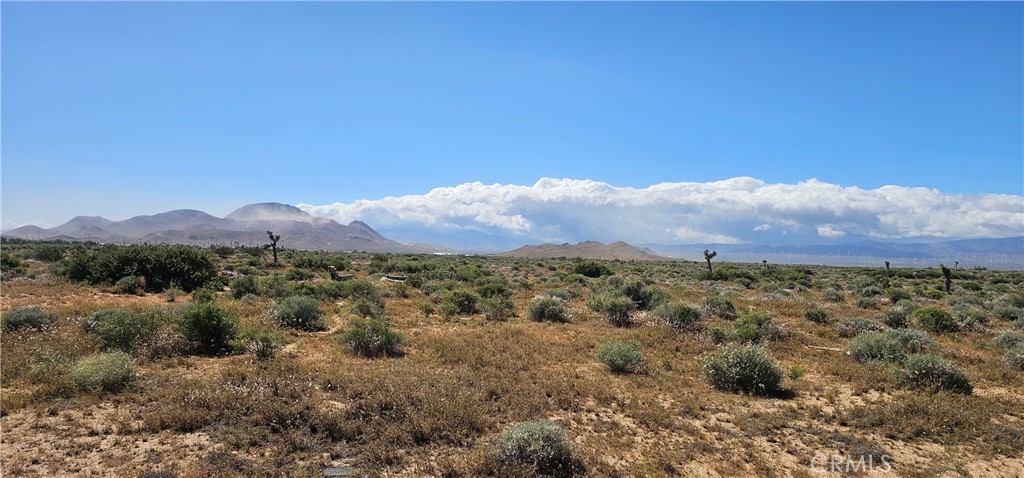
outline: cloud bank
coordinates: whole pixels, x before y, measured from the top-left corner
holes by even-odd
[[[543,178],[532,186],[472,183],[436,188],[425,194],[321,205],[301,204],[297,206],[312,215],[329,217],[344,223],[358,219],[380,229],[415,231],[419,237],[439,237],[468,231],[528,242],[571,242],[590,240],[670,244],[768,242],[812,243],[857,238],[893,239],[1003,237],[1024,235],[1024,196],[989,194],[968,195],[943,193],[934,189],[896,186],[886,186],[872,190],[836,185],[812,179],[794,184],[771,184],[747,176],[705,183],[682,182],[657,184],[644,188],[621,187],[590,180]]]

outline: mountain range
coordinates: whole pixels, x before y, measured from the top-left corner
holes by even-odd
[[[595,241],[587,241],[574,244],[553,244],[527,245],[512,251],[507,252],[497,255],[507,257],[550,258],[561,257],[591,259],[606,259],[636,261],[647,261],[668,260],[669,258],[655,254],[649,249],[641,249],[621,241],[609,244],[605,244]]]
[[[244,206],[221,218],[196,210],[182,209],[151,215],[136,216],[122,221],[114,221],[98,216],[78,216],[59,226],[47,229],[31,225],[3,232],[3,236],[26,239],[82,241],[87,240],[104,243],[168,243],[206,246],[211,245],[262,245],[268,241],[267,230],[282,237],[280,244],[284,248],[312,250],[417,253],[441,251],[443,247],[401,243],[388,239],[363,222],[357,221],[344,225],[331,219],[315,217],[293,206],[277,203],[258,203]]]
[[[445,246],[392,240],[359,220],[345,225],[324,217],[316,217],[294,206],[277,203],[258,203],[244,206],[221,218],[196,210],[182,209],[116,221],[97,216],[78,216],[61,225],[49,229],[31,225],[1,232],[4,237],[46,240],[91,241],[118,244],[141,243],[168,243],[204,246],[215,245],[262,245],[268,243],[267,230],[282,236],[280,244],[283,248],[311,250],[416,253],[493,251],[501,247],[508,251],[497,255],[512,257],[569,257],[599,259],[642,260],[684,259],[702,261],[704,249],[717,250],[719,261],[806,264],[877,266],[889,260],[894,267],[934,267],[941,263],[952,265],[958,262],[961,267],[985,267],[1003,269],[1024,269],[1024,237],[989,239],[968,239],[920,243],[862,241],[839,244],[797,245],[735,244],[641,244],[637,247],[623,242],[607,244],[591,241],[577,243],[527,245],[511,250],[523,243],[494,242],[495,238],[469,230],[443,238]],[[408,232],[385,230],[386,236],[410,238]],[[491,244],[485,250],[480,244]]]

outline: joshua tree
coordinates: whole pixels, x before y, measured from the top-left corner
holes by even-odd
[[[768,269],[768,265],[767,260],[762,260],[764,270],[767,271]]]
[[[280,238],[280,235],[274,235],[273,232],[268,230],[267,233],[271,242],[270,246],[272,247],[274,263],[277,264],[278,262],[277,248],[277,244]]]
[[[709,272],[709,280],[713,275],[712,263],[712,259],[717,255],[717,251],[710,251],[705,249],[703,253],[708,266]]]
[[[943,264],[940,264],[941,269],[944,277],[945,287],[945,291],[947,294],[950,293],[951,285],[951,275],[952,271],[948,267]]]
[[[891,277],[890,261],[885,261],[885,265],[886,269],[887,277]]]
[[[954,270],[958,270],[959,265],[959,261],[955,261],[955,263]]]

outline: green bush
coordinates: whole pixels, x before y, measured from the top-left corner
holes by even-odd
[[[116,350],[128,353],[135,353],[139,346],[151,340],[155,335],[161,324],[160,320],[155,313],[145,314],[139,314],[131,311],[119,309],[108,309],[95,312],[83,322],[84,328],[95,335],[99,341],[102,350]]]
[[[885,327],[878,323],[862,317],[852,317],[840,320],[837,324],[836,329],[838,335],[847,338],[854,337],[862,333],[872,331],[883,331]]]
[[[1024,320],[1024,309],[1018,307],[1008,306],[999,306],[995,308],[994,313],[1000,320],[1011,321]]]
[[[474,292],[464,289],[456,289],[445,294],[442,300],[442,307],[447,303],[450,309],[461,315],[468,315],[478,312],[478,303],[481,297]]]
[[[1024,343],[1020,343],[1006,349],[1004,357],[1009,367],[1019,370],[1024,371]]]
[[[548,420],[537,420],[516,424],[508,428],[497,437],[495,444],[499,469],[530,467],[536,476],[571,476],[573,467],[573,452],[571,443],[565,430],[556,423]]]
[[[590,308],[596,312],[603,314],[610,323],[618,327],[624,327],[632,325],[632,321],[631,314],[636,308],[635,302],[625,295],[614,295],[611,293],[606,292],[592,296],[588,304]]]
[[[530,320],[538,322],[546,321],[549,322],[568,322],[568,315],[564,306],[559,300],[551,298],[542,298],[533,301],[529,306],[527,315]]]
[[[916,354],[908,356],[901,370],[897,372],[897,383],[904,388],[935,391],[942,390],[968,395],[972,393],[973,388],[967,375],[952,363],[941,357],[929,354]]]
[[[246,295],[250,294],[255,295],[259,295],[259,287],[255,277],[251,275],[242,275],[231,282],[230,287],[233,298],[240,299]]]
[[[45,330],[57,324],[58,317],[57,314],[45,311],[38,307],[30,307],[28,308],[21,308],[3,313],[0,317],[4,330],[9,331],[15,331],[27,328],[38,330]]]
[[[936,307],[924,307],[914,311],[912,315],[917,325],[921,328],[927,331],[940,334],[956,332],[960,330],[959,325],[955,319],[949,312],[944,309]]]
[[[892,363],[901,363],[909,353],[918,353],[931,346],[933,342],[924,332],[904,329],[889,329],[891,330],[865,332],[851,339],[847,349],[852,358],[860,362],[870,363],[878,361]]]
[[[763,311],[748,311],[741,314],[734,324],[734,328],[736,336],[739,340],[749,342],[757,342],[762,339],[764,327],[771,323],[773,318],[770,313]]]
[[[209,252],[187,246],[147,245],[115,246],[110,245],[94,249],[83,249],[71,255],[60,270],[60,274],[72,280],[86,282],[93,284],[112,284],[126,276],[140,276],[145,278],[145,289],[149,292],[160,292],[174,285],[186,291],[191,291],[202,286],[216,277],[217,271],[215,260]]]
[[[624,282],[621,288],[621,293],[630,298],[638,310],[650,310],[659,305],[667,301],[669,296],[663,288],[652,284],[648,284],[640,279],[633,279]]]
[[[872,309],[877,307],[878,301],[873,297],[859,297],[855,303],[858,308],[867,309]]]
[[[661,321],[677,330],[684,331],[695,329],[702,317],[701,310],[679,301],[664,304],[656,308],[653,314]]]
[[[713,316],[729,320],[735,319],[737,315],[735,307],[729,300],[719,296],[708,296],[703,303],[703,308],[707,314]]]
[[[612,275],[612,271],[607,266],[600,262],[594,261],[583,261],[575,264],[573,268],[573,272],[590,278],[598,278],[604,276]]]
[[[902,288],[890,288],[886,293],[889,299],[892,304],[896,304],[901,301],[910,301],[913,297],[911,293],[906,290]]]
[[[706,358],[702,365],[702,380],[706,383],[719,390],[736,393],[768,394],[777,390],[783,376],[783,371],[773,360],[764,348],[757,346],[726,346]]]
[[[237,319],[219,306],[209,303],[190,303],[182,306],[178,309],[179,318],[178,327],[185,339],[191,343],[197,353],[208,355],[215,355],[233,352],[232,342],[236,339],[238,332],[238,323]]]
[[[498,295],[480,300],[479,307],[484,313],[487,320],[504,321],[508,319],[516,314],[515,306],[511,299],[507,297]]]
[[[820,308],[816,308],[805,311],[804,315],[807,320],[814,323],[821,324],[828,324],[828,315],[826,311]]]
[[[644,361],[639,350],[639,344],[635,342],[626,343],[616,342],[608,342],[599,346],[597,353],[598,359],[608,367],[611,372],[618,374],[636,373],[642,371],[644,367]]]
[[[252,353],[256,360],[262,362],[272,359],[278,351],[282,349],[284,344],[284,338],[280,333],[274,330],[266,328],[252,328],[250,329],[244,329],[239,335],[238,344],[237,348],[245,349]]]
[[[350,323],[350,328],[341,336],[341,342],[350,346],[354,352],[368,358],[401,356],[401,346],[404,340],[401,334],[393,330],[386,320],[378,318],[353,318]]]
[[[1016,331],[1006,331],[999,335],[993,342],[995,346],[1001,349],[1007,349],[1015,347],[1024,343],[1024,334]]]
[[[80,389],[98,389],[109,392],[115,392],[126,388],[135,381],[136,375],[134,361],[130,356],[122,352],[110,352],[86,357],[75,364],[71,370],[71,377]]]
[[[316,299],[306,296],[291,296],[274,305],[272,313],[280,326],[306,331],[321,331],[327,328],[320,309],[320,304]]]
[[[193,291],[190,298],[190,302],[199,303],[213,303],[216,299],[216,293],[210,289],[203,287],[205,288],[200,288]]]
[[[125,276],[117,281],[114,285],[120,293],[135,295],[143,293],[145,289],[145,278],[140,276]]]
[[[827,289],[824,294],[824,300],[831,302],[843,302],[845,299],[845,295],[841,290],[835,289]]]
[[[352,313],[358,317],[365,318],[374,318],[379,319],[384,317],[384,309],[376,303],[363,299],[357,299],[350,309]]]

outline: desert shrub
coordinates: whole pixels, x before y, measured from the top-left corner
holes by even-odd
[[[882,314],[881,315],[882,322],[887,326],[893,328],[904,328],[909,325],[910,315],[910,311],[897,306],[891,310]]]
[[[557,423],[547,420],[536,420],[513,425],[501,433],[494,442],[497,452],[498,468],[530,468],[538,476],[570,476],[573,466],[573,453],[571,443],[565,430]]]
[[[702,315],[700,310],[685,303],[677,301],[664,304],[656,308],[654,312],[654,316],[664,323],[679,331],[693,330],[697,325],[701,319]]]
[[[478,281],[476,291],[480,298],[485,299],[499,297],[507,298],[511,296],[512,292],[511,287],[504,278],[486,278]]]
[[[120,293],[135,295],[143,293],[145,290],[145,278],[141,276],[125,276],[115,282],[115,286]]]
[[[581,295],[579,291],[572,289],[552,289],[545,292],[545,296],[546,295],[553,298],[559,299],[563,301],[568,301],[578,299]]]
[[[749,342],[757,342],[762,339],[764,328],[772,322],[773,318],[771,314],[765,311],[748,311],[741,314],[734,324],[734,328],[736,336],[739,340]]]
[[[38,307],[30,307],[28,308],[21,308],[3,313],[0,317],[4,330],[9,331],[15,331],[27,328],[38,330],[45,330],[57,324],[58,317],[57,314],[45,311]]]
[[[257,280],[258,288],[262,295],[276,299],[282,299],[295,294],[292,286],[281,274],[275,273],[269,276],[265,276],[261,277]]]
[[[276,354],[284,346],[284,338],[280,333],[272,329],[260,327],[256,328],[244,329],[239,335],[238,344],[237,348],[245,349],[251,353],[257,361],[264,362],[273,358]]]
[[[886,291],[886,294],[892,304],[895,304],[899,302],[904,300],[909,301],[913,299],[912,294],[908,291],[902,288],[891,288]]]
[[[341,343],[349,345],[354,352],[368,358],[401,356],[401,346],[404,340],[403,336],[391,328],[391,324],[382,318],[353,318],[350,323],[350,328],[341,336]]]
[[[117,350],[128,353],[134,353],[140,346],[153,338],[162,323],[156,313],[140,314],[127,310],[115,309],[99,310],[83,321],[83,327],[96,336],[102,350]]]
[[[190,302],[199,303],[211,303],[215,301],[216,297],[216,293],[210,289],[205,287],[194,290],[191,294],[190,298]]]
[[[1007,365],[1014,369],[1024,371],[1024,343],[1019,343],[1007,349],[1004,354],[1004,358],[1007,363]]]
[[[824,300],[831,302],[843,302],[845,299],[845,295],[841,290],[835,289],[827,289],[824,294]]]
[[[720,296],[708,296],[703,303],[703,308],[708,315],[729,320],[735,319],[737,315],[736,310],[732,302],[725,298]]]
[[[1011,327],[1016,330],[1024,330],[1024,318],[1020,318],[1020,319],[1015,320],[1011,323]]]
[[[726,346],[706,358],[702,365],[702,380],[706,383],[719,390],[736,393],[767,394],[777,390],[783,376],[783,371],[773,360],[764,348],[756,346]]]
[[[174,285],[186,291],[191,291],[202,286],[216,277],[216,263],[212,255],[206,251],[186,246],[148,245],[132,245],[130,246],[105,246],[100,248],[79,250],[68,258],[58,273],[72,280],[97,284],[112,284],[126,276],[140,276],[145,278],[145,289],[149,292],[160,292]]]
[[[870,331],[883,331],[885,327],[878,323],[862,317],[852,317],[840,320],[836,326],[837,334],[842,337],[854,337],[862,333]]]
[[[193,347],[197,353],[208,355],[215,355],[229,353],[233,350],[232,343],[236,338],[238,333],[238,322],[236,318],[220,307],[211,303],[189,303],[180,307],[177,312],[179,316],[178,327],[183,336]]]
[[[858,308],[867,309],[872,309],[877,307],[878,301],[873,297],[858,297],[855,303]]]
[[[480,298],[476,293],[465,289],[458,289],[447,292],[442,300],[442,308],[447,303],[450,309],[454,310],[457,314],[466,315],[475,313],[479,310],[477,306]]]
[[[644,361],[639,349],[639,344],[635,342],[626,343],[616,342],[607,342],[599,346],[597,353],[598,359],[608,367],[611,372],[618,374],[636,373],[642,371],[644,365]]]
[[[1024,309],[1018,307],[1008,306],[1005,305],[996,307],[993,312],[995,316],[1002,320],[1009,321],[1024,320]]]
[[[668,293],[662,288],[652,284],[648,284],[640,279],[633,279],[624,282],[621,288],[621,292],[632,300],[637,310],[650,310],[655,307],[668,300]]]
[[[255,276],[249,275],[242,275],[232,281],[230,285],[232,296],[236,299],[240,299],[248,294],[259,295],[259,288]]]
[[[870,363],[878,361],[892,363],[901,363],[908,353],[918,353],[931,346],[933,342],[924,332],[904,329],[889,329],[891,330],[866,332],[859,335],[850,340],[847,349],[852,358],[860,362]]]
[[[285,274],[285,279],[289,281],[303,281],[311,279],[315,277],[315,274],[308,270],[303,268],[293,267],[288,270]]]
[[[901,370],[896,373],[897,383],[904,388],[935,391],[942,390],[968,395],[972,393],[973,388],[967,375],[952,363],[941,357],[929,354],[916,354],[908,356]]]
[[[980,309],[967,306],[965,307],[959,307],[955,309],[953,314],[955,319],[959,325],[961,329],[965,330],[980,331],[985,329],[989,323],[988,315]]]
[[[828,324],[828,315],[826,311],[819,308],[814,308],[806,311],[804,315],[807,320],[814,323],[821,324]]]
[[[504,321],[516,314],[515,306],[510,298],[503,296],[494,296],[480,301],[479,307],[484,313],[487,320]]]
[[[1015,347],[1024,343],[1024,334],[1016,331],[1005,331],[993,340],[993,344],[1000,349],[1007,349]]]
[[[616,295],[612,293],[606,292],[592,296],[588,304],[591,309],[603,315],[608,322],[618,327],[624,327],[632,325],[631,313],[636,309],[636,305],[634,301],[625,295]]]
[[[165,290],[164,294],[167,299],[167,301],[172,303],[177,301],[176,300],[185,293],[180,288],[172,287]]]
[[[917,325],[923,329],[933,333],[948,333],[960,331],[959,325],[955,319],[949,312],[944,309],[936,307],[924,307],[914,311],[912,315]]]
[[[564,306],[559,300],[551,298],[542,298],[533,301],[529,306],[527,315],[530,320],[538,322],[544,321],[553,322],[566,322],[568,319],[568,315]]]
[[[63,259],[66,247],[58,245],[42,245],[33,249],[32,256],[36,259],[45,262],[55,262]]]
[[[604,276],[612,275],[612,271],[607,266],[600,262],[594,261],[583,261],[575,264],[573,268],[573,272],[590,278],[596,278]]]
[[[109,392],[114,392],[124,389],[133,383],[136,377],[134,361],[130,356],[122,352],[110,352],[86,357],[75,364],[71,369],[71,377],[80,389],[98,389]]]
[[[876,285],[872,285],[864,287],[857,293],[862,297],[877,297],[883,295],[883,290]]]
[[[273,316],[282,327],[287,327],[305,331],[319,331],[328,329],[321,313],[319,302],[315,299],[307,296],[293,296],[285,299],[275,305],[272,312]]]
[[[384,309],[376,303],[363,299],[358,299],[349,310],[355,315],[362,318],[383,318],[384,314]]]

